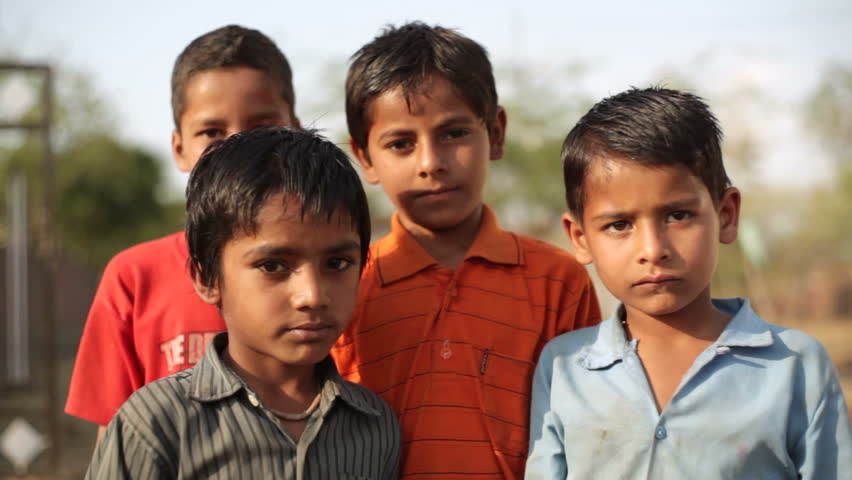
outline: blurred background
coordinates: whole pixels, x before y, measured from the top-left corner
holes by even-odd
[[[662,85],[690,90],[706,99],[721,121],[728,174],[743,193],[743,217],[739,242],[724,248],[714,283],[714,296],[749,296],[767,320],[805,330],[823,341],[840,373],[848,400],[852,394],[852,3],[841,0],[815,0],[808,2],[719,0],[689,6],[677,1],[641,2],[465,2],[438,0],[412,5],[395,2],[112,2],[96,0],[65,2],[0,0],[0,269],[0,478],[79,478],[85,470],[94,441],[94,426],[61,413],[79,337],[101,270],[111,256],[130,245],[182,229],[184,177],[177,172],[168,149],[172,123],[169,81],[174,58],[195,36],[232,22],[264,31],[286,53],[294,71],[297,113],[303,124],[323,129],[329,137],[344,144],[343,81],[349,56],[386,26],[414,20],[455,28],[487,47],[494,65],[500,98],[510,117],[506,157],[492,164],[487,196],[505,227],[569,248],[559,226],[564,197],[558,154],[564,135],[595,101],[633,86]],[[376,187],[370,189],[376,236],[384,234],[392,207]],[[604,312],[609,315],[616,305],[599,285]]]

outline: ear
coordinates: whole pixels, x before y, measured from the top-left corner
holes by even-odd
[[[573,215],[569,213],[565,213],[562,217],[563,228],[571,243],[574,253],[575,258],[583,265],[587,265],[593,262],[593,258],[588,247],[587,238],[582,227],[579,222],[575,221]]]
[[[203,283],[199,271],[194,267],[190,266],[190,274],[194,288],[199,298],[206,303],[219,306],[221,299],[221,293],[218,285],[208,286]]]
[[[364,177],[367,182],[374,185],[380,183],[378,176],[375,171],[375,169],[369,157],[369,154],[366,148],[362,149],[357,145],[352,137],[349,137],[349,141],[350,147],[354,154],[364,173]]]
[[[720,226],[719,235],[719,242],[726,244],[732,243],[737,239],[741,200],[741,196],[738,188],[730,187],[725,192],[718,206]]]
[[[507,115],[503,107],[499,106],[497,108],[496,117],[489,136],[490,142],[490,160],[497,160],[503,157],[504,153],[505,136],[507,125]]]
[[[187,161],[184,155],[183,143],[181,133],[176,129],[172,131],[171,145],[173,157],[180,171],[187,173],[192,170],[193,164]]]

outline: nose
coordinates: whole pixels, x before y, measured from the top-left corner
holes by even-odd
[[[418,176],[422,178],[426,178],[447,171],[447,164],[444,160],[443,153],[434,140],[427,140],[419,142],[417,153],[417,160]]]
[[[639,243],[638,247],[640,264],[650,263],[655,264],[663,263],[669,260],[671,256],[671,244],[666,233],[665,226],[657,225],[647,225],[637,237]]]
[[[304,311],[310,311],[323,309],[327,307],[329,303],[324,277],[321,272],[314,268],[305,266],[292,274],[290,281],[291,286],[290,299],[292,307],[297,310]]]

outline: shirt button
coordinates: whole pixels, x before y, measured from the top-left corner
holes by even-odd
[[[667,436],[667,432],[664,426],[661,425],[656,428],[655,433],[655,438],[659,440],[665,439]]]
[[[252,406],[257,407],[259,404],[259,402],[257,398],[254,394],[249,394],[248,396],[249,402],[250,402]]]

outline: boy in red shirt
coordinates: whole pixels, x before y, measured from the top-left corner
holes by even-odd
[[[415,23],[387,30],[355,54],[346,80],[346,107],[351,145],[369,183],[380,183],[397,209],[390,234],[371,246],[371,255],[363,273],[354,319],[333,350],[342,375],[379,393],[400,416],[403,435],[402,478],[522,478],[527,448],[531,380],[537,357],[545,343],[558,334],[598,323],[600,315],[594,291],[586,271],[568,253],[545,243],[502,230],[491,210],[481,200],[489,162],[502,157],[507,114],[498,104],[491,66],[484,49],[476,42],[444,28]]]
[[[78,352],[65,412],[101,425],[98,436],[124,401],[142,385],[194,365],[203,355],[206,343],[225,326],[215,307],[201,301],[195,293],[187,271],[188,253],[184,232],[134,246],[116,255],[106,267],[88,316]],[[177,58],[172,75],[172,104],[175,126],[172,136],[172,152],[178,168],[185,173],[190,171],[209,144],[260,125],[299,125],[293,109],[295,102],[291,69],[284,55],[272,41],[259,31],[231,25],[208,32],[192,41]]]

